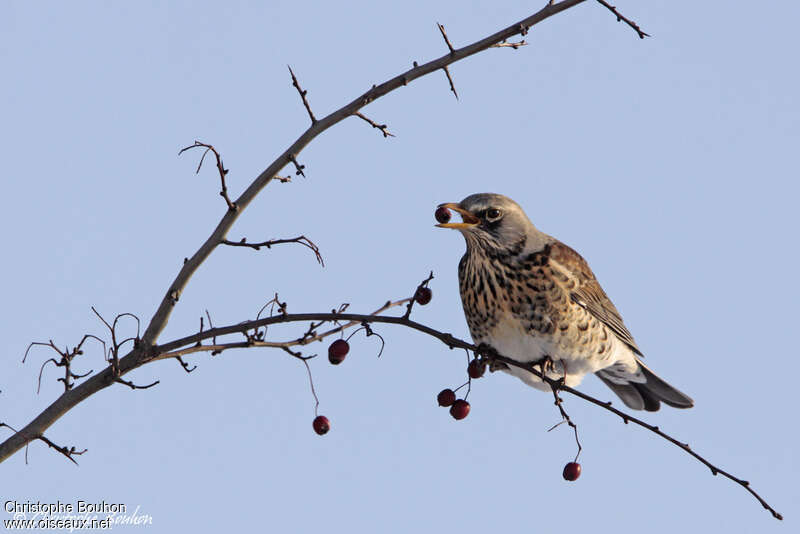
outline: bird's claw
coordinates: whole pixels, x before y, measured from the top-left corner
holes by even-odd
[[[537,361],[533,363],[533,366],[539,366],[541,372],[544,377],[550,372],[555,370],[555,362],[551,359],[549,355],[545,355],[544,357]]]
[[[508,365],[502,362],[493,359],[489,359],[489,371],[493,373],[494,372],[507,369],[509,368]]]
[[[497,360],[498,352],[491,346],[485,343],[482,343],[478,345],[476,352],[475,350],[476,355],[481,356],[487,361],[489,371],[493,373],[497,371],[508,369],[510,367],[503,362]]]

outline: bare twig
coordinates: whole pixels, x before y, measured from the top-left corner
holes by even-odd
[[[199,173],[206,155],[209,151],[213,153],[216,159],[216,167],[217,167],[221,182],[221,187],[220,196],[222,196],[226,203],[230,211],[236,211],[237,207],[236,203],[232,202],[228,196],[225,178],[229,171],[225,169],[219,152],[211,145],[197,141],[192,145],[185,147],[179,151],[179,155],[186,151],[195,148],[202,147],[206,149],[202,155],[195,174]]]
[[[370,325],[366,322],[362,322],[361,327],[353,332],[347,337],[346,341],[348,341],[357,333],[363,329],[367,337],[375,336],[378,337],[381,342],[381,346],[378,355],[379,359],[385,347],[385,339],[379,334],[373,331]]]
[[[303,175],[303,168],[297,161],[297,156],[313,139],[370,103],[417,79],[498,44],[518,34],[525,34],[533,26],[552,16],[583,2],[585,0],[564,0],[556,4],[548,5],[527,17],[469,45],[456,49],[450,45],[446,55],[421,64],[371,88],[348,103],[319,120],[315,120],[311,112],[312,124],[253,180],[235,202],[229,202],[228,209],[204,243],[192,256],[186,259],[174,279],[166,289],[158,307],[139,340],[133,339],[133,348],[123,357],[114,356],[114,364],[89,377],[75,387],[67,390],[23,428],[0,444],[0,461],[4,460],[40,435],[64,414],[93,394],[118,382],[120,377],[165,353],[179,350],[191,344],[228,333],[242,333],[271,324],[298,321],[349,321],[359,324],[363,321],[402,324],[438,338],[451,347],[473,347],[449,334],[443,333],[401,317],[368,316],[342,313],[320,314],[285,314],[222,328],[213,328],[186,338],[158,346],[156,341],[168,322],[174,308],[192,275],[224,239],[241,213],[253,200],[279,173],[287,164],[294,164],[297,174]],[[227,173],[220,158],[217,164],[222,182]],[[319,334],[303,337],[303,343],[318,338]],[[204,147],[209,150],[209,145],[195,144]]]
[[[190,367],[189,366],[180,356],[176,356],[176,359],[180,364],[187,374],[192,372],[193,371],[197,368],[197,364]]]
[[[221,244],[237,247],[247,247],[258,251],[262,247],[270,248],[275,245],[290,243],[298,243],[308,248],[313,251],[319,264],[324,267],[324,261],[317,245],[305,236],[302,235],[294,238],[280,239],[271,240],[255,243],[248,243],[245,238],[243,238],[237,242],[225,239],[221,241]]]
[[[206,308],[205,312],[208,322],[209,328],[214,328],[213,325],[211,317],[209,312]],[[212,341],[212,343],[216,343],[216,336],[213,336]]]
[[[446,33],[445,29],[443,25],[437,22],[437,26],[441,33],[443,38],[445,41],[449,49],[451,54],[455,54],[455,50],[450,41]]]
[[[42,435],[32,437],[32,440],[39,440],[47,444],[49,447],[54,449],[76,465],[78,465],[73,456],[84,454],[87,450],[78,451],[75,447],[58,446],[50,440]],[[0,422],[0,428],[4,427],[8,428],[14,432],[20,433],[10,425]],[[27,449],[26,451],[26,465],[27,463]]]
[[[617,18],[618,22],[622,21],[634,30],[638,35],[640,39],[644,39],[645,37],[649,37],[649,34],[645,33],[635,22],[622,15],[617,9],[616,6],[611,5],[607,1],[603,0],[596,0],[614,14]]]
[[[604,402],[563,384],[563,380],[553,380],[535,368],[535,364],[515,361],[483,346],[479,347],[446,333],[414,321],[405,316],[368,315],[345,313],[335,310],[331,313],[281,314],[274,316],[227,326],[213,328],[152,348],[150,361],[180,356],[202,350],[222,350],[235,347],[270,346],[279,348],[304,361],[312,357],[305,357],[289,348],[294,345],[302,345],[339,331],[351,325],[376,323],[395,324],[416,330],[438,339],[451,348],[463,348],[506,364],[515,366],[530,372],[550,385],[556,396],[558,391],[565,391],[617,415],[626,423],[632,422],[652,432],[680,448],[708,467],[714,475],[720,474],[743,487],[761,503],[777,519],[782,519],[781,515],[764,500],[750,485],[748,481],[741,479],[718,467],[689,447],[688,443],[681,442],[658,428],[612,406],[610,402]],[[285,342],[270,342],[254,340],[250,337],[243,342],[210,346],[196,345],[200,341],[230,334],[245,333],[275,324],[302,322],[312,321],[312,328],[301,338]],[[120,382],[134,389],[142,389],[154,386],[157,381],[147,386],[137,386],[110,373],[107,367],[103,372],[94,375],[77,388],[68,391],[62,396],[77,395],[92,388],[88,386],[100,380],[107,380],[111,383]],[[314,326],[328,321],[335,322],[344,321],[348,323],[323,334],[315,334]],[[22,446],[37,438],[24,430],[12,436],[22,440]],[[131,371],[129,355],[120,360],[119,373]],[[409,302],[405,301],[387,302],[380,310]],[[568,420],[565,410],[561,415]],[[38,417],[48,416],[46,411]],[[35,419],[29,426],[37,424]],[[147,362],[139,362],[138,367]]]
[[[304,346],[316,341],[321,341],[328,337],[358,325],[363,325],[364,321],[351,321],[324,332],[317,334],[316,329],[328,320],[322,320],[318,322],[312,322],[307,331],[298,338],[287,341],[271,341],[257,340],[220,344],[216,343],[216,335],[211,345],[202,345],[199,339],[194,346],[170,352],[161,353],[152,360],[159,360],[178,357],[199,352],[207,352],[218,353],[228,349],[254,347],[277,348],[283,349],[298,346]],[[370,316],[377,316],[386,310],[406,304],[410,299],[402,299],[395,301],[388,301],[382,306],[373,312]],[[285,310],[285,303],[278,302],[279,308],[282,315],[288,315]],[[340,316],[343,312],[344,305],[339,311],[332,312],[331,316]],[[277,294],[274,299],[267,303],[262,309],[277,300]]]
[[[357,324],[364,323],[382,323],[399,325],[419,331],[438,339],[451,348],[464,348],[506,364],[515,366],[530,372],[558,391],[567,392],[617,415],[626,423],[631,422],[654,433],[680,448],[708,467],[714,475],[720,474],[743,487],[750,493],[777,519],[783,519],[782,515],[773,508],[757,493],[752,489],[748,481],[740,479],[715,465],[689,447],[688,443],[681,442],[658,428],[611,406],[611,402],[602,401],[563,384],[561,380],[554,380],[545,375],[531,363],[522,363],[492,351],[489,354],[484,346],[478,346],[455,337],[449,333],[442,332],[402,316],[365,315],[344,313],[307,313],[305,314],[286,314],[219,328],[190,336],[157,347],[157,351],[164,357],[170,357],[165,354],[194,343],[199,339],[236,333],[273,324],[312,321],[350,321]]]
[[[270,308],[270,317],[273,314],[275,306],[277,306],[280,313],[285,314],[287,313],[287,302],[281,302],[279,298],[278,293],[275,293],[274,298],[264,304],[257,314],[256,319],[260,318],[262,312],[269,306]]]
[[[119,350],[129,341],[133,343],[135,349],[139,344],[140,321],[136,315],[129,313],[118,314],[114,319],[112,324],[105,320],[101,314],[92,306],[91,308],[94,313],[108,329],[111,336],[111,346],[107,352],[108,356],[107,360],[110,364],[109,366],[112,372],[113,378],[118,378],[121,374],[119,363]],[[130,337],[121,341],[117,341],[117,328],[120,318],[130,317],[135,319],[137,323],[137,333],[136,337]]]
[[[228,210],[213,232],[196,253],[186,261],[167,290],[142,337],[143,349],[134,355],[132,365],[148,356],[149,348],[163,330],[181,293],[193,274],[225,236],[241,213],[264,187],[277,176],[281,169],[290,163],[296,162],[296,156],[314,139],[323,132],[356,112],[369,103],[417,79],[486,49],[497,43],[502,42],[563,11],[583,2],[585,0],[564,0],[556,4],[546,6],[530,16],[484,38],[446,55],[417,66],[373,87],[347,104],[314,123],[265,169],[235,201],[239,209],[235,212]],[[7,446],[17,450],[25,444],[18,440],[11,440]],[[0,444],[0,461],[4,458],[7,450]]]
[[[551,388],[554,398],[554,403],[559,410],[562,420],[560,423],[558,423],[549,429],[548,432],[552,430],[561,424],[566,422],[573,430],[577,448],[577,452],[574,460],[576,463],[582,450],[582,448],[578,434],[578,430],[577,425],[573,422],[563,406],[563,401],[559,395],[558,396],[559,387],[555,386],[551,384]],[[563,386],[563,381],[561,383]]]
[[[682,442],[660,430],[658,426],[651,425],[621,410],[612,407],[612,403],[608,401],[604,402],[563,384],[560,380],[556,381],[545,376],[534,368],[533,364],[519,362],[496,354],[493,356],[505,363],[524,369],[534,374],[549,384],[551,388],[555,386],[559,390],[567,392],[615,414],[620,417],[625,424],[631,422],[654,433],[680,448],[708,467],[713,475],[720,474],[743,487],[758,500],[761,505],[772,514],[775,519],[782,520],[783,516],[773,508],[757,493],[751,487],[749,482],[733,475],[714,465],[702,456],[691,449],[688,443]]]
[[[302,100],[303,104],[307,111],[312,123],[312,125],[317,122],[317,120],[314,115],[311,109],[308,101],[306,96],[308,91],[302,89],[291,67],[287,65],[288,68],[291,75],[293,85],[297,90]]]
[[[71,367],[73,359],[77,356],[83,354],[83,346],[86,341],[90,339],[94,339],[102,344],[105,352],[105,342],[96,336],[87,333],[76,346],[70,351],[68,347],[61,351],[51,339],[48,343],[38,342],[31,342],[25,352],[22,362],[24,363],[31,348],[38,346],[43,346],[48,347],[55,351],[60,357],[60,359],[51,358],[45,361],[40,368],[37,385],[37,395],[40,391],[41,387],[41,381],[43,370],[47,363],[52,362],[58,367],[64,367],[65,371],[65,377],[56,379],[64,384],[65,391],[69,391],[74,386],[74,380],[86,377],[94,371],[91,370],[83,374],[74,373]]]
[[[373,121],[360,112],[356,112],[354,115],[369,123],[372,127],[380,130],[385,138],[390,136],[393,137],[395,136],[389,132],[386,124],[379,124]]]
[[[517,49],[528,44],[525,40],[522,40],[517,42],[512,42],[510,43],[505,41],[492,45],[492,47],[497,48],[506,47],[510,47],[516,50]]]
[[[456,91],[452,77],[447,66],[444,66],[443,69],[446,75],[449,82],[450,88],[454,95],[457,100],[459,99],[457,91]]]
[[[443,25],[437,22],[437,26],[440,31],[445,42],[449,50],[451,55],[454,55],[456,51],[452,45],[446,33],[445,29]],[[447,65],[445,65],[442,67],[449,81],[450,89],[458,101],[458,94],[455,88],[453,80]]]
[[[339,326],[338,331],[351,325],[377,323],[396,324],[422,332],[438,339],[451,348],[459,347],[478,352],[478,347],[451,335],[410,320],[407,315],[400,317],[351,314],[341,312],[279,315],[224,327],[214,328],[161,345],[156,345],[156,340],[165,327],[174,307],[191,276],[225,237],[241,212],[269,182],[276,178],[285,181],[277,175],[287,164],[294,163],[296,174],[304,176],[303,167],[295,158],[314,138],[344,119],[359,112],[361,108],[394,90],[439,69],[445,70],[453,93],[457,96],[448,65],[499,44],[518,34],[525,35],[532,26],[584,0],[564,0],[557,3],[551,2],[536,13],[504,29],[460,49],[455,49],[440,26],[450,53],[423,64],[414,63],[414,67],[371,89],[320,120],[315,119],[305,94],[290,68],[294,84],[301,96],[312,122],[311,126],[265,169],[233,203],[228,199],[225,178],[227,173],[218,154],[212,146],[197,142],[189,148],[204,147],[215,154],[222,185],[221,195],[226,199],[228,210],[207,240],[193,256],[187,259],[166,292],[139,342],[139,336],[116,342],[115,326],[101,320],[110,328],[113,341],[112,364],[74,388],[70,387],[70,372],[67,368],[64,393],[21,430],[0,444],[0,462],[35,439],[39,439],[74,461],[71,455],[83,454],[73,448],[59,447],[43,437],[43,432],[69,410],[93,394],[115,383],[122,383],[134,389],[144,389],[156,385],[138,386],[119,377],[149,362],[166,357],[179,357],[186,346],[196,344],[187,350],[207,348],[196,343],[228,334],[244,334],[247,338],[240,346],[257,346],[265,341],[253,340],[247,332],[273,324],[311,321],[318,326],[326,322],[350,321],[345,325]],[[778,519],[783,518],[753,490],[747,481],[739,479],[720,469],[679,441],[658,429],[599,400],[550,379],[531,366],[494,354],[499,361],[525,369],[551,385],[555,393],[565,391],[618,415],[625,423],[632,422],[658,435],[684,450],[708,467],[714,475],[721,474],[745,488]],[[290,349],[291,343],[304,344],[320,339],[329,333],[318,334],[312,327],[302,338],[276,346],[305,362],[310,358]],[[644,38],[646,34],[606,2],[597,0]],[[133,341],[133,349],[121,359],[117,351],[128,341]],[[79,352],[59,351],[52,342],[48,345],[68,360]],[[227,348],[233,344],[222,344]]]
[[[406,311],[403,317],[407,319],[410,315],[417,296],[423,287],[427,287],[430,281],[434,278],[433,271],[431,271],[428,277],[419,284],[411,298],[409,297]]]
[[[143,390],[144,389],[148,389],[160,383],[161,381],[157,380],[149,384],[144,386],[140,386],[135,384],[131,381],[127,381],[120,378],[115,378],[115,382],[123,384],[129,387],[134,390],[139,389]]]
[[[72,457],[77,455],[81,455],[87,452],[88,449],[84,449],[81,451],[77,451],[75,447],[58,446],[50,440],[42,435],[36,437],[36,439],[42,441],[74,463],[76,465],[78,465],[77,461]]]
[[[296,170],[295,175],[299,175],[305,177],[304,171],[305,165],[301,165],[297,160],[295,155],[293,154],[289,154],[291,155],[287,156],[289,161],[294,165]]]

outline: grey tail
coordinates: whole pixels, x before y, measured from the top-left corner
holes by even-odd
[[[609,372],[605,370],[597,371],[597,375],[624,403],[628,407],[635,410],[658,411],[662,402],[670,406],[683,409],[692,407],[695,403],[690,397],[670,385],[655,374],[637,358],[640,370],[636,375],[640,380],[624,380],[616,370]],[[640,381],[643,377],[645,381]]]

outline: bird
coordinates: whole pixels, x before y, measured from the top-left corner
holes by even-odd
[[[466,240],[466,251],[458,266],[459,289],[466,319],[473,341],[517,362],[538,364],[546,377],[572,387],[577,386],[587,374],[594,373],[632,410],[658,411],[662,403],[677,408],[690,408],[695,404],[691,398],[656,375],[642,360],[643,355],[617,309],[600,285],[588,264],[580,254],[557,239],[538,230],[515,200],[493,192],[469,195],[460,202],[439,204],[438,209],[452,210],[461,216],[462,222],[441,222],[435,226],[458,230]],[[494,361],[490,369],[497,367],[539,390],[551,391],[550,385],[528,370]]]

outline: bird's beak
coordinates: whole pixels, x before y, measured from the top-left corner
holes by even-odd
[[[459,229],[468,229],[478,225],[481,221],[470,212],[460,207],[459,203],[444,203],[437,206],[440,208],[444,208],[452,210],[460,214],[462,218],[463,222],[459,223],[444,223],[438,224],[435,226],[442,228]]]

